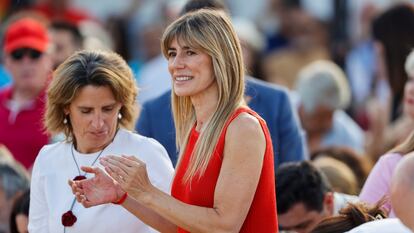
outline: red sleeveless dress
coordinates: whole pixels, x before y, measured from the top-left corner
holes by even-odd
[[[254,198],[240,232],[249,233],[257,232],[264,233],[271,233],[278,232],[277,210],[276,208],[275,181],[273,159],[273,152],[270,134],[264,120],[256,113],[250,109],[244,107],[236,110],[225,124],[208,166],[204,174],[200,179],[196,178],[189,183],[183,184],[183,178],[191,157],[192,152],[200,134],[193,128],[191,132],[189,140],[181,161],[176,170],[176,174],[173,181],[171,191],[172,196],[188,204],[199,206],[212,208],[214,203],[214,196],[216,184],[220,173],[225,142],[225,137],[228,126],[239,114],[245,112],[250,114],[258,119],[260,123],[264,133],[266,141],[266,146],[263,164],[261,174],[256,192]],[[178,228],[178,232],[189,232],[181,228]]]

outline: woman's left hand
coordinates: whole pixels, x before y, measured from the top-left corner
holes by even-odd
[[[134,156],[128,156],[122,155],[121,157],[115,156],[108,156],[100,158],[100,162],[104,167],[106,171],[121,187],[130,196],[137,200],[141,199],[143,194],[150,192],[153,188],[153,187],[149,179],[145,163],[141,161]]]

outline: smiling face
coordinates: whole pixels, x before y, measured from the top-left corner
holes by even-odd
[[[86,153],[92,153],[101,150],[111,142],[117,129],[118,114],[122,106],[121,103],[117,102],[109,86],[97,86],[87,85],[78,91],[77,95],[71,103],[65,110],[65,114],[69,115],[70,123],[73,129],[73,133],[77,145],[76,148],[79,152]]]
[[[204,52],[197,49],[191,48],[183,42],[179,42],[175,38],[171,43],[168,49],[168,68],[172,78],[174,91],[177,96],[192,96],[192,97],[210,92],[217,89],[217,82],[215,81],[212,60],[210,56]]]

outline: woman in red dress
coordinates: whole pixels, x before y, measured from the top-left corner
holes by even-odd
[[[100,160],[109,176],[97,168],[84,168],[85,171],[95,173],[95,178],[70,183],[77,198],[85,207],[114,202],[119,204],[146,223],[160,232],[277,232],[276,204],[272,144],[266,124],[258,115],[247,107],[243,99],[244,89],[244,71],[240,44],[228,17],[223,11],[199,10],[185,15],[173,22],[165,31],[162,41],[162,50],[168,62],[173,84],[172,104],[178,145],[180,155],[170,195],[159,190],[156,186],[156,181],[149,181],[145,164],[134,157],[124,156],[119,158],[109,156]]]

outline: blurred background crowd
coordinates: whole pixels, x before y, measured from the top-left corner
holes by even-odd
[[[288,231],[311,232],[322,218],[342,213],[344,217],[352,213],[339,211],[350,200],[360,200],[375,207],[379,202],[384,211],[376,211],[373,218],[400,217],[391,200],[392,186],[391,181],[400,160],[414,149],[414,57],[411,53],[414,47],[414,1],[380,0],[223,0],[222,3],[231,15],[236,32],[242,44],[247,75],[263,84],[288,94],[287,107],[270,98],[259,100],[266,103],[266,112],[289,110],[288,118],[266,119],[274,141],[277,200],[280,228]],[[157,111],[163,108],[170,110],[167,102],[156,101],[171,90],[171,85],[166,60],[161,53],[160,38],[167,25],[178,17],[187,0],[4,0],[0,0],[0,36],[2,40],[0,67],[0,190],[0,232],[16,231],[16,209],[22,202],[26,203],[31,167],[42,145],[62,140],[62,135],[46,135],[41,125],[44,106],[45,91],[53,70],[75,51],[86,49],[112,50],[118,53],[127,61],[134,73],[139,90],[138,101],[141,114],[136,127],[138,133],[157,139],[163,144],[175,165],[176,155],[173,132],[168,131],[172,121],[168,116],[153,124],[149,121],[161,115]],[[44,37],[47,49],[14,46],[14,42],[26,36]],[[48,29],[46,33],[36,26],[12,23],[24,17],[34,18]],[[365,214],[371,213],[370,207],[350,206]],[[246,94],[247,103],[258,94]],[[414,201],[404,208],[414,210]]]

